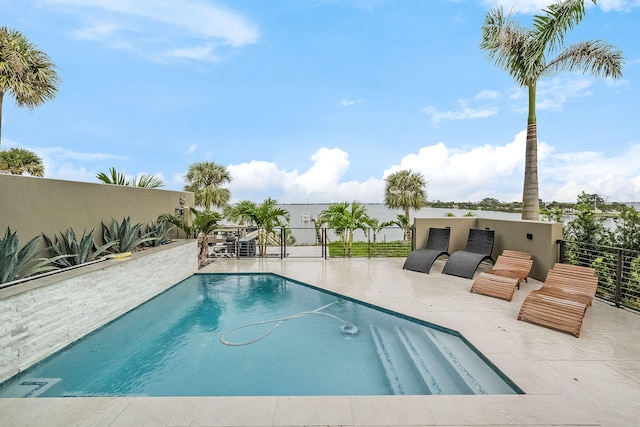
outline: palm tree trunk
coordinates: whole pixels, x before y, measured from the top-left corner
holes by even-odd
[[[202,239],[198,257],[199,262],[199,266],[203,266],[205,264],[207,256],[209,244],[208,246],[208,237],[206,233],[203,233],[203,237]]]
[[[523,190],[522,220],[539,220],[539,195],[538,184],[537,161],[537,129],[535,109],[536,95],[536,84],[534,82],[528,86],[529,92],[529,110],[526,139],[525,158],[525,169]]]
[[[410,221],[410,210],[409,206],[405,206],[405,215],[407,219],[407,228],[403,228],[403,243],[406,243],[410,238],[410,226],[411,228]]]

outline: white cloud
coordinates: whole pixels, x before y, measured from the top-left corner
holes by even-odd
[[[542,110],[557,111],[562,110],[569,99],[589,96],[592,92],[588,90],[594,82],[593,78],[571,75],[572,76],[557,77],[550,80],[542,80],[538,83],[536,97],[536,109],[542,111]]]
[[[312,164],[307,170],[287,170],[276,163],[258,160],[227,166],[232,178],[230,186],[233,201],[248,199],[259,202],[272,196],[282,203],[326,203],[342,201],[354,201],[379,203],[383,201],[385,177],[398,170],[409,169],[422,173],[428,181],[427,191],[429,200],[459,201],[477,201],[489,196],[504,201],[521,201],[526,131],[516,134],[511,142],[490,144],[466,149],[450,148],[443,142],[424,146],[416,152],[404,155],[397,164],[389,166],[379,177],[347,181],[343,180],[352,165],[347,152],[338,148],[320,148],[311,156]],[[640,162],[640,143],[631,145],[625,150],[613,156],[594,151],[559,153],[548,143],[540,141],[538,145],[538,160],[540,196],[544,201],[575,201],[581,191],[605,195],[612,201],[640,200],[640,174],[637,167]],[[43,158],[46,178],[93,182],[97,182],[96,173],[108,169],[101,164],[91,168],[92,162],[113,161],[120,172],[125,170],[117,165],[118,156],[102,153],[81,153],[59,148],[35,148],[23,147],[33,151]],[[184,185],[184,173],[175,173],[165,184],[167,189],[182,189]],[[3,139],[3,147],[18,146],[12,141]],[[163,172],[159,171],[153,174],[163,179]]]
[[[259,29],[243,16],[229,9],[200,0],[183,0],[178,2],[171,0],[43,0],[56,10],[76,15],[81,21],[81,27],[70,31],[79,38],[103,43],[112,48],[134,50],[141,55],[160,61],[165,61],[169,59],[213,61],[217,60],[216,47],[227,46],[233,48],[256,43],[260,36]]]
[[[428,181],[427,190],[429,200],[458,201],[478,201],[490,196],[503,201],[520,201],[522,196],[526,134],[524,129],[509,143],[488,144],[468,149],[449,148],[442,142],[422,147],[418,152],[405,155],[398,164],[390,166],[380,177],[372,177],[365,180],[341,181],[351,165],[345,150],[321,148],[311,157],[313,165],[305,171],[283,169],[273,162],[253,161],[228,167],[233,179],[229,187],[234,201],[245,199],[260,201],[270,195],[283,203],[327,203],[340,201],[383,202],[385,176],[402,169],[410,169],[423,174]],[[604,153],[594,152],[556,153],[554,147],[543,141],[539,141],[538,150],[540,197],[546,201],[575,201],[581,191],[607,195],[611,201],[640,200],[640,174],[637,169],[640,159],[640,144],[632,146],[625,152],[613,157],[607,157]]]
[[[348,106],[352,105],[359,104],[363,103],[363,101],[359,99],[354,100],[344,99],[342,100],[341,100],[339,104],[342,106]]]
[[[190,144],[185,151],[184,155],[189,155],[194,153],[197,147],[197,145],[195,144]]]
[[[507,179],[521,176],[524,164],[524,151],[526,132],[522,131],[514,137],[514,141],[505,145],[486,145],[466,150],[450,149],[442,142],[435,145],[422,147],[418,152],[403,157],[399,165],[395,165],[385,171],[384,176],[402,169],[409,169],[422,173],[429,183],[427,189],[429,200],[453,201],[480,200],[486,197],[494,197],[504,201],[518,200],[522,185],[521,179]],[[544,158],[551,149],[546,144],[540,144],[539,158]]]
[[[384,183],[381,179],[371,178],[364,182],[355,181],[341,182],[340,179],[348,169],[350,164],[347,153],[337,148],[331,149],[323,147],[311,156],[313,164],[307,171],[301,172],[296,169],[289,171],[279,168],[274,162],[256,161],[227,166],[233,178],[229,186],[234,201],[245,199],[260,201],[269,195],[284,203],[304,203],[346,201],[379,202],[383,193]]]
[[[633,144],[626,151],[608,158],[604,152],[583,152],[565,153],[553,155],[545,162],[540,164],[540,174],[544,177],[544,181],[540,183],[542,189],[547,188],[545,200],[574,201],[580,192],[595,193],[608,196],[610,200],[623,201],[640,200],[640,173],[637,167],[640,162],[640,144]]]
[[[494,91],[482,91],[469,100],[461,99],[457,101],[460,108],[456,110],[441,111],[430,105],[424,107],[421,111],[431,118],[431,122],[434,127],[438,127],[439,123],[444,120],[465,120],[491,117],[498,113],[498,108],[493,105],[490,101],[499,98],[499,93]],[[469,107],[470,102],[472,104],[480,103],[485,104],[477,107]]]

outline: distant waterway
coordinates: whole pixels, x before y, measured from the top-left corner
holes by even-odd
[[[324,210],[328,208],[331,204],[283,204],[279,206],[290,213],[290,219],[289,224],[296,239],[297,244],[313,244],[315,240],[315,230],[313,220]],[[468,210],[441,208],[423,208],[417,211],[411,210],[410,215],[411,223],[416,218],[428,218],[443,217],[450,212],[457,217],[462,217],[470,211]],[[366,204],[367,213],[370,217],[378,219],[380,223],[396,220],[398,214],[405,213],[400,209],[389,209],[385,204]],[[485,218],[515,220],[520,219],[521,215],[517,213],[486,211],[472,211],[475,216]],[[378,237],[380,241],[402,240],[402,231],[395,226],[382,230]],[[363,231],[357,230],[354,235],[355,241],[364,239]]]
[[[313,217],[317,218],[321,211],[325,210],[331,205],[327,204],[282,204],[281,207],[289,212],[291,216],[289,225],[293,228],[306,228]],[[417,211],[411,210],[410,213],[411,223],[416,218],[433,218],[446,216],[446,214],[451,213],[457,217],[462,217],[470,211],[468,210],[443,208],[432,208],[423,208]],[[365,204],[369,216],[377,219],[381,222],[393,221],[397,219],[397,214],[404,214],[403,210],[399,209],[389,209],[385,204]],[[496,219],[518,220],[522,217],[520,213],[513,213],[493,211],[473,210],[473,214],[478,217]]]

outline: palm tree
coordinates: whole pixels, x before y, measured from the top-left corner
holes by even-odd
[[[255,210],[257,206],[254,202],[247,200],[243,200],[239,202],[232,205],[226,206],[224,210],[224,216],[230,220],[236,222],[240,225],[243,225],[247,222],[252,222],[252,217],[249,213]]]
[[[482,39],[480,47],[489,52],[489,58],[499,67],[507,71],[515,80],[518,85],[528,89],[528,110],[523,197],[522,220],[539,220],[539,203],[537,159],[536,85],[540,78],[553,76],[563,70],[589,72],[595,76],[618,78],[622,76],[622,67],[624,63],[623,54],[604,41],[596,40],[580,42],[567,47],[562,46],[566,32],[578,24],[585,14],[584,0],[567,0],[550,5],[543,10],[544,14],[533,16],[533,28],[523,28],[514,20],[512,15],[505,16],[502,8],[491,9],[486,16],[482,28]],[[557,57],[550,57],[559,50]]]
[[[372,226],[371,219],[364,204],[355,201],[350,204],[345,202],[331,204],[327,209],[320,212],[318,216],[318,224],[326,224],[330,227],[335,229],[336,233],[340,236],[343,246],[346,250],[347,256],[351,256],[351,250],[353,243],[353,234],[355,230],[360,229],[364,231]]]
[[[190,211],[192,215],[192,220],[190,224],[178,215],[164,214],[159,216],[158,222],[163,223],[169,222],[181,229],[186,233],[188,237],[194,236],[197,238],[202,233],[202,238],[199,249],[198,258],[199,266],[205,266],[208,249],[208,234],[220,227],[218,222],[222,219],[222,215],[218,212],[204,211],[199,211],[191,206]]]
[[[127,181],[126,176],[124,172],[119,172],[113,167],[109,167],[109,174],[104,173],[106,172],[101,172],[96,175],[97,179],[106,184],[121,185],[127,185]]]
[[[4,95],[8,92],[13,93],[17,106],[32,109],[55,97],[59,78],[55,70],[55,66],[50,58],[29,41],[23,34],[2,25],[0,29],[0,142],[1,140],[2,108]]]
[[[411,227],[409,219],[406,215],[400,214],[396,214],[396,220],[383,223],[383,227],[389,226],[391,225],[395,225],[399,227],[404,230],[403,237],[403,243],[407,243],[411,237],[410,232],[410,227]]]
[[[30,175],[40,177],[44,176],[44,167],[42,159],[35,153],[29,150],[20,148],[11,148],[7,150],[0,151],[0,171],[5,171],[11,174],[22,175],[26,173]]]
[[[194,193],[196,204],[205,208],[208,212],[212,205],[218,207],[223,207],[227,205],[232,195],[229,190],[220,186],[223,184],[231,182],[231,175],[224,166],[211,162],[198,162],[189,166],[189,168],[185,178],[187,182],[184,189]]]
[[[135,177],[130,180],[129,183],[130,186],[145,188],[157,188],[164,187],[164,183],[162,179],[150,174],[143,173],[139,177]]]
[[[425,187],[427,182],[422,174],[408,170],[401,170],[390,175],[386,179],[384,203],[391,209],[403,208],[407,223],[407,225],[403,227],[404,233],[403,241],[410,241],[410,209],[418,210],[426,205],[427,199]]]
[[[229,218],[235,220],[245,221],[258,227],[259,233],[258,237],[259,249],[259,256],[266,256],[266,248],[269,238],[275,235],[275,229],[278,227],[286,227],[290,219],[290,213],[283,208],[278,206],[278,201],[269,197],[262,204],[258,205],[248,200],[244,200],[236,204],[232,207],[226,210]]]
[[[106,184],[138,187],[145,188],[159,188],[164,186],[164,182],[159,178],[153,175],[142,173],[139,178],[135,177],[129,180],[126,179],[126,174],[123,172],[119,172],[113,167],[109,167],[109,174],[102,172],[98,173],[96,176],[98,180]]]

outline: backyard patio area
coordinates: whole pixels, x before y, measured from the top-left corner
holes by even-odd
[[[272,272],[325,289],[459,331],[524,391],[527,395],[451,396],[196,397],[167,398],[129,397],[13,399],[0,399],[0,425],[122,425],[223,426],[334,425],[361,426],[456,425],[580,425],[635,426],[640,410],[640,315],[629,310],[618,309],[598,300],[588,309],[580,338],[516,320],[521,303],[529,291],[540,287],[540,283],[531,279],[517,291],[512,302],[470,293],[471,280],[440,274],[444,261],[435,262],[431,275],[402,270],[403,258],[368,259],[227,259],[221,258],[208,265],[200,272]]]

